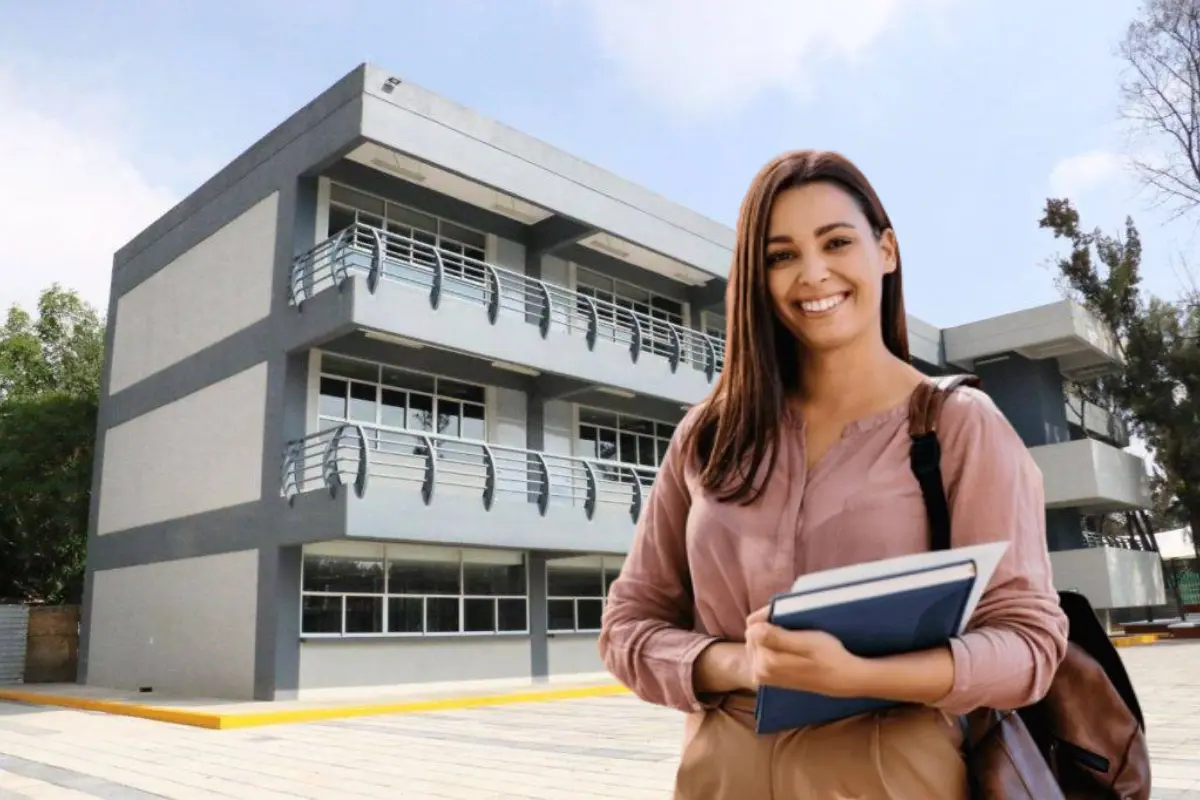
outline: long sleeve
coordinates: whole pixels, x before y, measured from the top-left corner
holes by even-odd
[[[980,707],[1011,709],[1035,703],[1045,695],[1067,649],[1067,622],[1053,585],[1046,536],[1043,483],[1041,473],[1017,433],[985,394],[972,390],[959,390],[946,402],[939,427],[954,546],[962,546],[1005,540],[1010,544],[964,635],[951,641],[955,675],[951,691],[935,705],[952,713],[965,713]]]
[[[670,444],[638,522],[635,536],[619,577],[611,585],[603,617],[599,649],[607,670],[644,701],[685,711],[697,711],[706,706],[697,698],[693,683],[693,668],[696,658],[716,638],[692,630],[693,605],[687,586],[689,568],[686,550],[686,528],[690,499],[683,473],[683,459],[679,449],[685,425],[680,425]]]

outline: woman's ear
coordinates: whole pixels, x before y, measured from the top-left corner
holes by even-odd
[[[883,232],[880,238],[879,244],[883,257],[884,274],[889,274],[896,271],[898,264],[898,247],[895,235],[893,230],[889,228]]]

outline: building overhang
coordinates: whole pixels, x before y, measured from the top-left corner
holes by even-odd
[[[711,277],[727,279],[733,247],[733,232],[725,226],[540,141],[400,79],[377,67],[366,65],[361,68],[363,98],[361,135],[369,145],[354,151],[368,163],[406,179],[423,174],[428,184],[434,173],[475,199],[469,200],[532,225],[556,215],[577,222],[591,231],[580,243],[606,253],[625,252],[630,260],[669,261],[672,270],[688,275],[692,283],[701,284]]]
[[[1063,376],[1074,380],[1087,380],[1116,370],[1122,362],[1116,345],[1093,316],[1080,306],[1070,301],[1065,300],[947,329],[942,334],[946,362],[962,369],[973,370],[977,364],[990,358],[1014,352],[1032,360],[1056,359]]]

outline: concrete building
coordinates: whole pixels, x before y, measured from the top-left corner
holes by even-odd
[[[723,363],[723,301],[733,231],[589,164],[370,66],[361,66],[280,125],[120,250],[114,262],[89,548],[80,680],[95,685],[230,698],[314,697],[422,682],[540,678],[599,671],[595,640],[607,584],[619,570],[664,447],[686,407],[704,398]],[[1051,545],[1061,550],[1083,547],[1080,512],[1145,506],[1147,493],[1141,460],[1122,451],[1126,439],[1098,409],[1069,406],[1063,378],[1113,368],[1115,355],[1079,308],[1056,304],[943,331],[911,318],[912,351],[927,371],[974,370],[983,376],[1045,470]],[[1101,602],[1125,604],[1132,598],[1113,589],[1132,568],[1147,574],[1145,554],[1096,550],[1103,563],[1082,566]]]

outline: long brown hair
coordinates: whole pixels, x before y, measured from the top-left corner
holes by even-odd
[[[784,190],[816,182],[832,183],[850,194],[860,207],[877,239],[893,226],[879,198],[862,172],[846,158],[834,152],[806,150],[785,153],[772,160],[755,176],[740,209],[734,255],[726,297],[726,348],[723,370],[708,400],[704,403],[685,438],[684,452],[697,459],[701,484],[720,500],[752,503],[759,493],[755,485],[775,468],[777,438],[786,397],[800,391],[802,345],[776,316],[767,286],[765,256],[768,219],[776,196]],[[889,351],[907,363],[909,354],[898,250],[895,270],[883,277],[881,304],[882,337]],[[765,474],[759,475],[764,459],[768,459]]]

